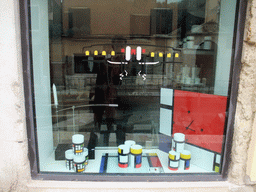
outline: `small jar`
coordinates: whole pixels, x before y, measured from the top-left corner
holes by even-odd
[[[173,138],[172,141],[172,149],[177,152],[182,152],[184,150],[185,140],[185,135],[182,133],[175,133]]]
[[[81,153],[81,155],[76,155],[75,157],[74,155],[74,168],[75,172],[80,173],[84,172],[85,170],[85,155],[82,155],[84,153]]]
[[[131,146],[136,144],[136,142],[132,140],[127,140],[127,142],[126,140],[124,144],[129,146],[130,148]]]
[[[65,153],[66,167],[67,169],[72,170],[73,168],[73,158],[74,154],[72,149],[68,149],[70,150],[66,150]]]
[[[202,82],[203,86],[206,86],[207,79],[206,78],[202,78]]]
[[[185,49],[187,48],[187,39],[185,37],[182,42],[184,50]]]
[[[81,155],[84,150],[84,135],[80,134],[76,134],[72,136],[72,143],[73,151],[75,155]]]
[[[179,167],[180,153],[173,151],[169,151],[168,162],[168,167],[170,170],[177,171]]]
[[[193,49],[194,47],[194,38],[195,40],[194,36],[188,36],[187,39],[187,48],[189,49]]]
[[[142,164],[142,146],[140,145],[134,144],[136,145],[132,145],[130,150],[131,154],[131,158],[129,162],[130,163],[132,168],[140,168]]]
[[[212,42],[210,41],[212,41],[212,37],[211,36],[207,36],[205,37],[204,38],[204,49],[206,50],[210,50],[212,46]]]
[[[131,164],[131,162],[132,156],[130,152],[131,146],[135,145],[137,143],[135,141],[131,140],[127,140],[123,143],[129,147],[128,163],[129,168],[130,167],[135,166]]]
[[[85,166],[89,165],[88,164],[88,159],[89,159],[88,155],[89,153],[87,148],[84,148],[84,150],[83,154],[85,157]]]
[[[130,148],[129,145],[127,145],[121,144],[123,145],[119,145],[118,148],[118,166],[121,168],[126,168],[128,167],[129,157]]]
[[[190,77],[185,77],[185,84],[186,84],[190,85],[192,81],[192,78]]]
[[[183,150],[180,154],[180,165],[182,170],[188,170],[190,168],[191,152],[187,150]]]
[[[200,78],[196,77],[195,80],[195,84],[200,84]]]

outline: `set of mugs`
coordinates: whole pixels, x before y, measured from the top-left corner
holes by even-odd
[[[142,146],[137,144],[135,143],[137,142],[130,140],[126,140],[125,143],[118,146],[118,166],[121,168],[128,168],[126,167],[135,168],[140,168],[142,164]]]
[[[84,172],[86,167],[88,163],[88,149],[84,147],[84,135],[80,134],[76,134],[72,136],[72,149],[66,150],[65,152],[66,168],[70,170],[72,170],[72,168],[75,172],[80,173]]]
[[[187,150],[184,150],[185,142],[185,135],[181,133],[175,133],[172,140],[172,144],[171,151],[169,151],[168,160],[168,168],[171,170],[176,171],[180,168],[182,170],[187,170],[190,168],[191,152]]]

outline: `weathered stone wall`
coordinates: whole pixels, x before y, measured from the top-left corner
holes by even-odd
[[[235,121],[233,142],[232,153],[232,162],[230,166],[229,173],[229,181],[233,182],[237,184],[241,185],[245,183],[246,170],[247,156],[253,125],[254,120],[255,122],[256,100],[256,49],[256,1],[254,0],[248,2],[244,41],[240,79],[238,94],[236,114]]]
[[[0,3],[0,191],[27,191],[26,184],[30,177],[27,147],[27,142],[24,107],[24,100],[22,74],[21,47],[20,35],[19,14],[18,1],[14,0],[1,0]]]

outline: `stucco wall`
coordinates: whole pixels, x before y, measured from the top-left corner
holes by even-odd
[[[22,68],[20,35],[19,14],[18,1],[12,0],[1,0],[0,3],[0,71],[0,144],[0,190],[5,191],[10,191],[18,189],[26,191],[26,181],[30,178],[27,146],[26,127],[25,123],[24,100],[22,77]]]
[[[93,191],[122,191],[126,189],[126,191],[145,191],[146,189],[150,191],[248,191],[252,191],[252,186],[245,186],[247,154],[251,138],[252,129],[255,124],[255,114],[256,108],[255,104],[256,86],[256,15],[256,0],[251,1],[248,8],[246,32],[244,47],[237,108],[233,147],[232,152],[232,161],[229,173],[229,182],[213,182],[159,183],[139,183],[132,185],[129,183],[111,183],[105,184],[98,182],[96,186],[94,182],[80,182],[32,181],[30,177],[30,173],[28,157],[24,101],[22,78],[22,68],[20,38],[19,14],[18,1],[14,0],[0,0],[0,73],[0,126],[0,191],[55,191],[58,189],[62,191]],[[113,189],[115,185],[117,188]]]

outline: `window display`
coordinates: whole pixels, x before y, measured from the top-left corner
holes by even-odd
[[[61,172],[77,174],[93,173],[98,174],[108,173],[133,174],[149,173],[166,174],[191,173],[221,173],[223,147],[225,142],[226,116],[227,111],[232,48],[235,19],[236,3],[231,0],[220,1],[212,0],[164,0],[110,0],[106,1],[72,0],[31,0],[31,27],[34,85],[34,98],[36,115],[39,168],[41,172]]]

